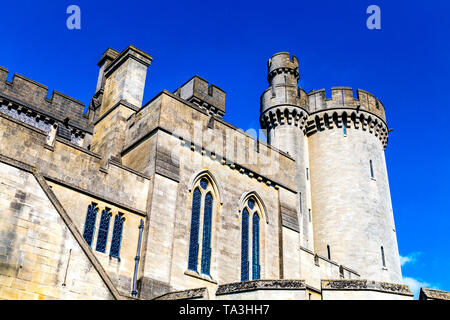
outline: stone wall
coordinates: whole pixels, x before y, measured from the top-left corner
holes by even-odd
[[[62,139],[57,138],[53,147],[46,147],[46,136],[45,132],[17,121],[0,113],[0,136],[1,154],[10,158],[17,159],[29,165],[37,167],[46,178],[82,190],[87,193],[114,203],[118,203],[136,211],[145,212],[149,181],[147,177],[121,165],[110,161],[102,168],[100,156],[83,148],[81,148]]]
[[[84,253],[32,174],[0,162],[0,299],[109,299],[113,298],[103,281]]]
[[[386,165],[382,143],[375,135],[364,130],[350,127],[345,135],[342,128],[325,129],[309,137],[311,187],[312,191],[312,205],[315,251],[324,256],[328,256],[327,247],[330,246],[331,258],[358,271],[362,277],[375,280],[401,283],[401,275],[398,251],[390,197]],[[386,267],[383,266],[381,248],[384,248]],[[375,177],[371,178],[370,161],[372,162]]]
[[[92,129],[90,125],[88,117],[83,114],[84,108],[84,104],[77,100],[67,96],[57,91],[53,91],[49,99],[47,98],[48,92],[48,87],[34,81],[18,74],[14,74],[12,81],[8,82],[6,79],[8,75],[8,70],[0,66],[0,97],[16,103],[24,107],[30,108],[36,112],[53,119],[62,124],[66,118],[69,118],[69,122],[73,127],[92,134]]]
[[[315,253],[301,246],[299,250],[300,256],[300,273],[299,278],[304,279],[306,283],[317,290],[320,290],[321,286],[321,279],[357,279],[361,276],[355,271],[346,266],[342,266],[335,261],[330,260],[323,256]]]
[[[91,248],[98,259],[121,294],[128,296],[131,294],[135,263],[139,232],[139,224],[141,219],[145,219],[145,215],[131,212],[122,207],[113,204],[79,192],[55,183],[49,183],[49,184],[56,196],[71,218],[74,224],[82,234],[85,226],[87,210],[88,206],[95,202],[98,209],[94,235]],[[109,257],[114,221],[117,214],[121,214],[124,219],[122,238],[120,249],[120,259]],[[99,226],[102,212],[107,207],[111,214],[105,252],[103,253],[96,250]]]
[[[176,185],[172,179],[162,176],[155,181],[155,191],[153,197],[153,208],[151,212],[152,217],[159,215],[166,218],[168,224],[172,218],[173,227],[166,229],[169,234],[173,231],[172,257],[170,283],[177,290],[210,286],[216,283],[226,283],[240,280],[241,229],[240,208],[242,199],[246,194],[253,192],[258,195],[264,204],[262,209],[264,218],[261,224],[261,277],[266,278],[279,278],[279,247],[278,190],[208,157],[205,157],[185,146],[181,146],[179,150],[179,181]],[[214,195],[213,233],[212,248],[211,278],[199,276],[187,272],[189,239],[191,220],[192,196],[192,183],[205,173],[215,185],[217,191]],[[158,145],[166,148],[180,144],[179,139],[165,133],[159,133],[158,140]],[[159,228],[155,222],[155,226],[149,228]],[[177,203],[173,208],[171,202]],[[160,267],[154,262],[155,268]],[[168,234],[168,241],[172,238]]]

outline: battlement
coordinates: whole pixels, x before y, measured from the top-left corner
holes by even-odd
[[[183,99],[193,103],[203,108],[212,113],[221,117],[225,114],[225,103],[226,93],[221,89],[213,84],[208,83],[206,80],[196,75],[189,80],[179,88],[173,93]]]
[[[269,72],[279,68],[286,68],[295,69],[299,67],[299,63],[297,57],[294,55],[291,56],[289,52],[280,52],[274,54],[270,60],[269,58],[268,64]]]
[[[372,94],[366,91],[359,89],[356,90],[356,98],[354,95],[352,87],[331,87],[331,99],[327,99],[325,89],[313,90],[308,93],[309,109],[310,114],[329,109],[334,109],[345,108],[366,111],[376,115],[384,121],[386,121],[385,114],[385,109],[381,101]]]
[[[13,78],[11,82],[7,81],[9,70],[0,66],[0,97],[4,99],[32,110],[37,113],[41,114],[60,122],[70,123],[70,125],[82,131],[91,133],[92,129],[89,124],[89,120],[85,114],[83,114],[85,106],[82,102],[61,93],[55,90],[52,93],[50,98],[47,98],[48,94],[48,87],[18,74],[14,74]]]
[[[297,82],[299,79],[299,64],[298,60],[294,54],[291,58],[290,53],[286,52],[280,52],[273,55],[271,59],[269,59],[267,64],[268,68],[268,80],[270,84],[278,73],[279,74],[285,73],[293,75],[294,78]]]

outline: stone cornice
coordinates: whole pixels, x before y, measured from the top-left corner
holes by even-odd
[[[339,108],[337,109],[329,109],[314,113],[310,115],[306,123],[306,134],[308,137],[321,131],[339,128],[343,128],[344,119],[344,115],[346,116],[346,120],[345,124],[347,128],[360,129],[375,135],[381,142],[384,149],[387,147],[389,130],[385,121],[377,116],[369,112],[360,110]]]
[[[357,279],[359,280],[322,280],[321,282],[322,290],[336,290],[340,291],[344,290],[357,291],[374,291],[395,294],[410,296],[414,296],[407,285],[390,283],[384,282],[379,282],[367,280],[361,279],[363,280]]]
[[[260,124],[263,129],[272,129],[285,124],[292,125],[298,128],[303,131],[305,130],[305,125],[309,115],[307,111],[303,108],[299,106],[291,104],[282,104],[278,105],[275,105],[264,111],[260,118]]]
[[[421,288],[420,291],[420,300],[428,299],[439,300],[450,300],[450,292],[441,290],[433,289]]]
[[[304,280],[252,280],[254,281],[238,282],[221,285],[217,288],[216,294],[217,296],[231,294],[261,290],[306,290],[306,285]]]
[[[182,291],[172,292],[156,297],[152,300],[184,300],[191,299],[208,298],[208,293],[206,288],[199,288],[197,289],[191,289]]]
[[[121,100],[112,106],[98,118],[94,124],[94,126],[95,126],[104,119],[113,111],[117,108],[121,106],[128,108],[135,112],[138,112],[140,108],[132,104],[125,100]]]
[[[147,67],[150,66],[153,59],[150,55],[130,45],[115,58],[105,69],[104,73],[106,78],[108,77],[129,58],[133,59],[137,61]]]

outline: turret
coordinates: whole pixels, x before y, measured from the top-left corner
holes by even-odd
[[[293,55],[291,59],[289,52],[281,52],[273,55],[268,62],[268,74],[269,88],[265,90],[261,97],[261,114],[260,119],[261,127],[267,130],[267,139],[270,144],[294,156],[299,150],[297,145],[299,137],[303,135],[304,128],[307,117],[307,95],[303,90],[297,88],[299,77],[299,66],[298,59]]]
[[[298,214],[300,229],[300,245],[356,270],[362,277],[372,280],[400,283],[402,279],[384,150],[387,144],[389,131],[386,122],[384,106],[375,96],[363,90],[358,89],[356,98],[351,87],[332,87],[331,99],[326,99],[325,90],[312,91],[308,94],[297,86],[299,78],[299,59],[284,52],[272,56],[268,63],[268,80],[270,85],[261,98],[261,112],[260,121],[262,129],[267,129],[267,139],[270,144],[290,154],[296,161],[296,173],[295,178],[298,194]],[[291,236],[283,231],[282,237]]]
[[[395,227],[392,209],[384,150],[387,144],[389,130],[385,118],[385,110],[381,102],[368,92],[358,89],[356,98],[353,94],[353,89],[346,87],[334,87],[331,99],[325,99],[325,90],[314,91],[308,94],[310,115],[307,121],[306,132],[308,139],[310,170],[310,178],[315,251],[355,270],[364,278],[371,280],[400,283],[402,279],[401,274]]]
[[[307,178],[308,157],[307,140],[305,135],[306,123],[308,116],[308,97],[304,90],[298,87],[299,75],[299,63],[297,58],[286,52],[281,52],[273,55],[267,64],[269,88],[261,95],[261,111],[260,122],[262,129],[267,130],[267,142],[277,148],[290,154],[296,161],[296,174],[295,179],[298,192],[297,213],[300,229],[299,239],[302,246],[312,250],[313,246],[312,224],[309,218],[310,198],[309,182]],[[285,270],[285,278],[290,276]]]

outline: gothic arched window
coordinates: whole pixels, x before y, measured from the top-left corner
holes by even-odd
[[[102,211],[102,215],[101,216],[97,239],[96,250],[100,252],[105,253],[109,228],[111,215],[110,210],[111,209],[107,208],[106,209]]]
[[[113,232],[110,251],[110,255],[111,257],[120,258],[120,251],[122,236],[123,227],[124,219],[123,214],[119,213],[115,217],[114,221]]]
[[[255,212],[253,215],[253,231],[252,229],[253,237],[253,241],[252,245],[253,249],[252,260],[252,279],[255,280],[260,279],[260,222],[259,215]]]
[[[199,235],[200,219],[201,199],[202,197],[200,189],[198,187],[194,190],[192,207],[191,226],[190,240],[189,253],[189,260],[188,269],[190,270],[197,271],[198,259],[198,251],[199,247],[198,240]]]
[[[261,224],[260,226],[261,217],[260,219],[261,210],[255,198],[251,196],[245,203],[244,209],[242,211],[242,228],[241,232],[242,237],[241,244],[241,281],[256,280],[260,279],[261,275],[260,261],[261,253],[261,236],[260,232]],[[250,271],[250,260],[252,267]]]
[[[204,176],[197,184],[193,193],[191,220],[190,239],[189,252],[188,269],[193,271],[198,272],[198,265],[200,261],[200,272],[206,275],[210,275],[211,271],[211,261],[212,227],[214,208],[214,189],[212,183]],[[199,254],[201,250],[201,259],[199,259]]]
[[[88,208],[86,216],[85,224],[84,228],[83,237],[90,247],[92,245],[93,237],[94,237],[95,227],[98,209],[97,204],[93,203],[88,207]]]
[[[204,218],[203,225],[203,240],[202,249],[201,271],[203,274],[210,275],[211,246],[211,234],[212,222],[213,198],[211,194],[212,193],[208,193],[205,198]]]
[[[249,214],[247,209],[246,207],[243,211],[242,216],[242,238],[241,249],[242,247],[241,256],[241,281],[248,281],[249,279],[249,238]]]

